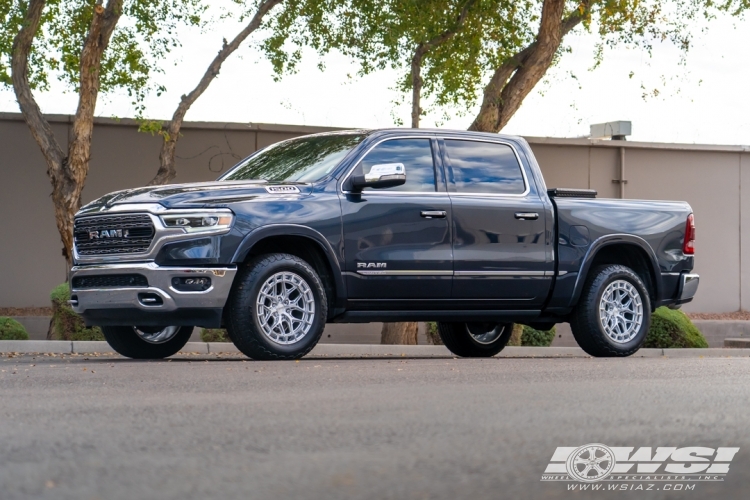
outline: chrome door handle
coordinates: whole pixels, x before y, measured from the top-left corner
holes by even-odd
[[[519,220],[536,220],[540,217],[538,213],[524,212],[518,212],[516,213],[515,214],[515,218]]]
[[[430,219],[433,218],[444,218],[448,215],[446,211],[421,211],[421,217]]]

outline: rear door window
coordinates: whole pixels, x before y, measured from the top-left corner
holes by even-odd
[[[521,167],[513,150],[510,146],[504,144],[466,140],[455,140],[451,139],[444,141],[446,152],[450,166],[448,174],[458,193],[513,194],[518,195],[527,191]]]

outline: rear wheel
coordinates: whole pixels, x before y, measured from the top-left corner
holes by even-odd
[[[512,331],[512,324],[508,323],[474,322],[464,323],[438,323],[438,331],[443,342],[450,351],[458,356],[465,357],[492,357],[501,351],[509,341]]]
[[[106,340],[115,351],[124,356],[135,359],[160,359],[174,355],[182,349],[188,341],[192,333],[194,326],[160,326],[156,327],[136,326],[105,326],[101,328]]]
[[[605,265],[593,269],[586,280],[579,302],[574,311],[570,323],[573,334],[581,348],[590,355],[598,357],[621,357],[633,355],[643,344],[650,326],[651,307],[649,295],[643,281],[632,269],[621,265]]]

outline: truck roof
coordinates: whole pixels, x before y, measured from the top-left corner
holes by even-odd
[[[365,129],[345,129],[314,134],[315,135],[363,134],[369,136],[392,135],[398,134],[402,135],[406,133],[410,135],[431,135],[436,134],[457,135],[469,137],[500,138],[512,141],[518,141],[523,139],[521,137],[512,135],[454,129],[434,128],[418,128],[420,129],[401,127],[393,127],[391,128]]]

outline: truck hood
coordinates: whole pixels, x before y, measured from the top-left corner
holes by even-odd
[[[124,204],[157,203],[167,208],[201,208],[221,206],[239,202],[250,201],[257,199],[274,199],[304,196],[311,192],[312,186],[308,184],[288,182],[278,183],[259,180],[257,181],[224,181],[178,184],[137,188],[119,191],[108,194],[82,207],[81,212],[87,213],[104,211],[114,206]],[[267,188],[282,187],[296,188],[299,192],[270,192]]]

